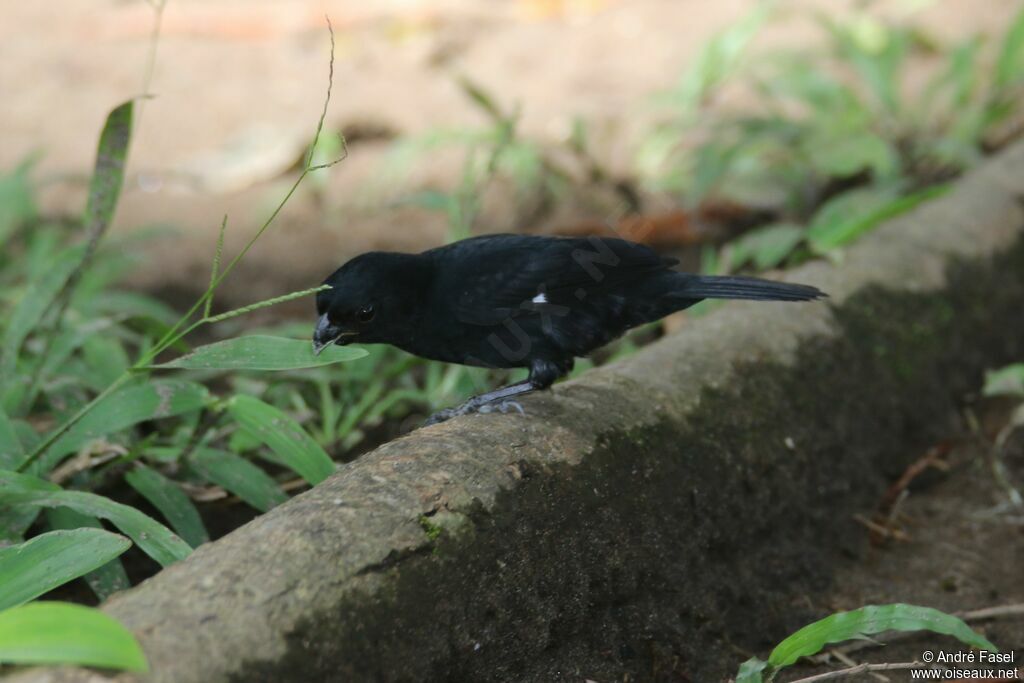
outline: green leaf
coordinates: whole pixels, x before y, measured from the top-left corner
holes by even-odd
[[[82,346],[83,356],[86,364],[90,371],[90,380],[92,388],[97,391],[101,391],[114,382],[131,364],[127,354],[121,344],[115,337],[97,335],[93,334],[86,338]]]
[[[738,239],[730,243],[730,271],[741,267],[751,260],[758,270],[772,269],[782,263],[803,239],[805,229],[799,225],[788,223],[776,223],[748,232]]]
[[[831,134],[815,141],[813,154],[809,157],[813,164],[826,176],[847,177],[855,175],[865,170],[870,170],[875,178],[891,177],[897,172],[899,165],[898,154],[885,139],[872,133],[865,133],[840,135]]]
[[[218,485],[240,498],[255,509],[265,512],[289,499],[287,494],[281,490],[276,481],[254,464],[246,459],[229,452],[207,448],[198,448],[192,455],[189,461],[193,469],[209,481]]]
[[[734,683],[762,683],[763,679],[762,672],[768,667],[768,663],[755,657],[754,656],[741,664]]]
[[[1016,363],[997,370],[986,372],[983,390],[983,396],[1009,395],[1024,396],[1024,363]]]
[[[208,391],[203,385],[184,381],[155,381],[148,383],[128,386],[112,394],[101,402],[55,442],[40,459],[40,471],[48,471],[67,454],[75,452],[88,443],[98,438],[114,434],[144,421],[166,418],[197,410],[203,407],[208,401]]]
[[[996,63],[994,84],[997,89],[1004,89],[1012,86],[1024,78],[1024,8],[1022,8],[1016,16],[1011,26],[1004,37]]]
[[[496,123],[502,123],[506,121],[506,117],[496,103],[491,93],[487,92],[483,87],[466,76],[462,75],[455,80],[464,93],[489,117]]]
[[[12,173],[0,178],[0,247],[4,244],[16,227],[34,217],[37,211],[28,175],[35,161],[33,156],[18,165]]]
[[[131,584],[121,560],[115,558],[98,568],[86,574],[84,580],[100,601],[105,600],[114,593],[129,589]],[[73,530],[83,528],[97,529],[104,530],[101,522],[95,517],[79,513],[74,510],[64,507],[59,507],[46,510],[46,516],[51,528],[55,530]]]
[[[122,536],[104,530],[82,528],[68,531],[52,531],[36,537],[24,543],[0,549],[0,610],[15,607],[85,574],[116,558],[131,546],[130,541]]]
[[[164,369],[178,369],[205,370],[216,369],[273,371],[278,370],[291,370],[316,367],[363,358],[368,352],[363,348],[333,345],[324,349],[319,356],[313,355],[311,341],[259,335],[252,335],[235,338],[199,347],[188,355],[154,367]]]
[[[21,463],[24,456],[24,452],[13,423],[2,408],[0,408],[0,469],[16,469]]]
[[[816,654],[827,644],[861,638],[886,631],[911,631],[924,630],[953,636],[967,645],[998,653],[997,647],[972,629],[960,619],[932,608],[903,604],[891,604],[879,606],[867,606],[853,611],[837,613],[804,627],[787,638],[773,650],[768,660],[771,667],[779,668],[791,665],[801,657]]]
[[[2,367],[0,373],[9,376],[15,368],[19,350],[26,337],[36,328],[46,313],[51,310],[51,305],[80,262],[84,251],[84,246],[80,245],[65,250],[49,262],[48,267],[30,282],[7,318],[2,339]]]
[[[826,253],[846,245],[875,228],[883,222],[908,211],[929,200],[946,193],[949,189],[949,185],[939,185],[901,196],[886,188],[860,188],[846,192],[831,199],[820,208],[811,223],[807,235],[811,247],[818,253]]]
[[[0,470],[0,539],[11,541],[20,542],[25,532],[37,518],[39,510],[35,508],[19,507],[9,502],[4,494],[9,481],[17,487],[40,491],[59,491],[60,487],[51,482],[28,475],[22,475],[12,471]]]
[[[98,235],[103,233],[111,221],[123,186],[124,171],[131,134],[134,101],[127,101],[114,109],[108,115],[99,140],[93,175],[90,183],[84,221],[88,235]]]
[[[135,468],[125,475],[126,482],[136,490],[161,512],[176,532],[193,548],[209,541],[209,537],[199,513],[189,497],[172,481],[156,471],[142,464],[137,464]]]
[[[113,314],[138,318],[147,318],[166,325],[173,325],[178,316],[173,310],[165,304],[150,297],[133,292],[121,291],[106,291],[101,293],[88,303],[89,309],[99,314]]]
[[[0,662],[15,664],[77,664],[141,672],[148,671],[148,666],[144,654],[132,634],[115,620],[97,609],[61,602],[37,602],[0,612]]]
[[[318,484],[334,472],[334,464],[326,453],[295,420],[277,408],[251,396],[237,395],[228,402],[228,410],[242,428],[258,439],[272,450],[282,464],[294,471],[311,484]]]
[[[684,111],[692,111],[701,105],[710,93],[736,72],[739,68],[743,54],[761,27],[768,19],[773,9],[774,2],[759,3],[755,9],[725,30],[719,33],[706,43],[687,70],[672,96]]]
[[[95,494],[77,491],[46,490],[39,485],[48,483],[31,476],[8,471],[0,471],[0,501],[8,505],[27,505],[41,507],[67,507],[80,513],[106,519],[127,535],[147,554],[163,566],[167,566],[188,556],[192,550],[184,541],[160,523],[135,509]]]
[[[825,24],[830,30],[837,45],[840,56],[854,68],[875,99],[890,113],[895,114],[900,110],[900,73],[908,52],[909,40],[906,31],[884,24],[870,16],[862,15],[857,21],[841,24],[829,21]]]

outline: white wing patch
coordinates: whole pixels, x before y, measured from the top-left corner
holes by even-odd
[[[546,297],[544,293],[539,293],[532,299],[532,303],[541,304],[547,303]]]

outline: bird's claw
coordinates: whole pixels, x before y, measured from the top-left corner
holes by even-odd
[[[443,422],[458,416],[476,413],[481,414],[488,414],[496,411],[506,415],[511,410],[525,416],[525,411],[518,401],[508,399],[481,403],[475,402],[471,399],[460,406],[444,409],[433,414],[424,422],[424,426],[429,426]]]
[[[485,414],[497,411],[503,414],[507,414],[510,410],[517,412],[521,415],[525,415],[525,411],[519,402],[511,399],[508,399],[487,403],[479,407],[476,412],[480,414]]]

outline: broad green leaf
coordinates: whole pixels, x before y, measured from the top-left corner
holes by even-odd
[[[958,618],[932,608],[903,604],[891,604],[878,606],[867,606],[853,611],[837,613],[804,627],[787,638],[773,650],[768,660],[771,667],[779,668],[791,665],[801,657],[815,654],[828,644],[859,638],[887,631],[911,631],[924,630],[952,636],[969,646],[996,652],[998,648]]]
[[[36,215],[37,211],[28,175],[36,159],[31,157],[18,165],[12,173],[0,178],[0,248],[18,225],[30,219]]]
[[[819,253],[826,253],[846,245],[875,228],[884,221],[906,212],[929,200],[946,193],[949,189],[948,184],[928,188],[906,195],[900,196],[887,189],[867,188],[852,190],[837,196],[825,203],[814,217],[808,230],[807,237],[812,248]]]
[[[1007,395],[1013,395],[1024,396],[1024,363],[1017,363],[986,373],[983,391],[984,396]]]
[[[77,664],[141,672],[149,670],[146,659],[133,635],[113,618],[96,609],[68,603],[47,601],[32,603],[0,612],[0,662],[15,664]]]
[[[272,450],[281,464],[290,468],[311,484],[318,484],[334,472],[334,464],[326,453],[295,420],[277,408],[251,396],[237,395],[228,402],[228,410],[242,428],[258,439]]]
[[[256,335],[235,338],[199,347],[190,354],[155,367],[165,369],[181,369],[202,370],[219,369],[242,370],[291,370],[316,367],[362,358],[368,354],[363,348],[335,345],[325,348],[319,356],[313,356],[311,341]]]
[[[131,546],[130,541],[122,536],[99,529],[82,528],[73,530],[47,532],[21,544],[0,549],[0,611],[20,605],[101,566],[117,557]]]
[[[125,165],[131,134],[134,101],[127,101],[114,109],[108,115],[100,137],[94,169],[89,188],[85,217],[85,226],[88,235],[102,234],[111,221],[123,186]]]
[[[209,541],[209,537],[199,513],[189,497],[172,481],[156,471],[139,463],[134,469],[125,475],[125,480],[163,514],[174,530],[193,548]]]
[[[122,562],[119,558],[115,558],[98,568],[86,574],[84,580],[100,601],[105,600],[114,593],[128,589],[131,585],[125,569]],[[49,508],[46,512],[46,516],[51,528],[55,530],[73,530],[82,528],[97,529],[103,529],[101,522],[95,517],[81,513],[66,507]]]
[[[167,566],[188,556],[192,550],[184,541],[160,523],[137,510],[99,495],[80,491],[48,490],[41,487],[39,483],[47,483],[37,478],[8,471],[0,471],[0,503],[14,506],[23,505],[42,507],[67,507],[80,513],[106,519],[127,535],[147,554],[163,566]]]
[[[281,490],[276,481],[253,463],[230,452],[200,447],[194,452],[189,461],[192,468],[206,479],[235,495],[257,510],[264,512],[288,500],[287,494]]]
[[[0,469],[16,469],[21,463],[24,452],[13,423],[2,408],[0,408]]]
[[[804,228],[798,225],[787,223],[778,223],[759,228],[747,233],[729,245],[730,269],[734,270],[743,266],[749,261],[753,262],[757,269],[764,270],[776,267],[785,259],[802,240],[804,235]]]
[[[1010,87],[1024,79],[1024,7],[1017,14],[1011,26],[1004,37],[996,63],[994,84],[997,89],[1002,89]]]
[[[93,440],[116,433],[144,421],[166,418],[197,410],[203,407],[208,400],[208,390],[201,385],[184,381],[155,381],[147,383],[128,386],[114,393],[100,403],[53,444],[41,458],[41,471],[47,471],[68,454],[76,451]]]

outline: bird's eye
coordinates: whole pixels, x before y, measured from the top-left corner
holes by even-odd
[[[374,318],[375,314],[375,310],[373,305],[367,305],[359,310],[357,313],[357,318],[359,322],[364,323],[368,323]]]

